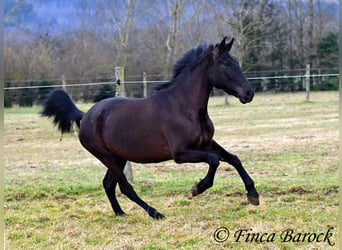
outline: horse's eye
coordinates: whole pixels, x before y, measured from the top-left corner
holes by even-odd
[[[227,67],[231,64],[230,63],[226,61],[227,62],[222,62],[222,65],[226,67]]]

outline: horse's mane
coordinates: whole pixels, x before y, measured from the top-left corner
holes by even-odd
[[[186,52],[180,60],[174,65],[173,70],[173,75],[172,79],[168,82],[159,85],[155,87],[151,90],[150,94],[154,94],[170,87],[176,82],[176,80],[184,70],[190,66],[200,58],[209,48],[212,49],[213,45],[202,44],[197,47],[198,48],[193,48]]]

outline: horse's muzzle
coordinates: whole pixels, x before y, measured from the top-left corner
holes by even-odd
[[[252,101],[254,96],[254,91],[252,90],[247,90],[244,96],[242,96],[239,98],[240,102],[244,104],[248,103]]]

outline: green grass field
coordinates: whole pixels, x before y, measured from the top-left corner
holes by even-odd
[[[305,102],[305,93],[268,94],[257,94],[251,104],[243,105],[231,96],[229,106],[223,106],[223,98],[210,98],[209,111],[216,128],[215,139],[229,151],[239,156],[246,169],[254,180],[262,203],[257,207],[248,204],[243,184],[235,169],[223,163],[219,167],[213,187],[201,195],[191,198],[191,186],[205,176],[208,168],[206,164],[176,164],[172,161],[156,164],[132,164],[134,177],[133,185],[139,196],[166,216],[166,220],[156,221],[149,217],[145,211],[129,200],[118,191],[118,198],[127,216],[115,217],[102,187],[102,179],[106,170],[104,166],[81,146],[75,134],[65,135],[61,141],[59,132],[52,126],[51,121],[39,116],[40,107],[5,109],[4,155],[5,165],[5,233],[6,249],[228,249],[338,249],[337,219],[338,215],[338,167],[339,133],[338,92],[312,92],[310,102]],[[78,104],[85,112],[92,104]]]

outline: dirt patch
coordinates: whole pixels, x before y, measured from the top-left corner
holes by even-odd
[[[67,201],[65,200],[75,201],[76,199],[77,198],[67,195],[63,194],[61,195],[54,195],[53,198],[54,200],[61,201]]]
[[[294,188],[290,188],[289,190],[281,191],[275,191],[263,192],[259,193],[260,197],[276,197],[283,196],[291,194],[295,194],[302,195],[311,194],[315,193],[318,194],[322,192],[323,192],[324,195],[329,195],[334,196],[338,194],[338,189],[331,189],[323,191],[321,190],[322,191],[309,190],[302,187],[296,187]],[[229,193],[224,196],[228,197],[245,197],[246,195],[246,193],[240,192],[232,192],[234,193]]]

